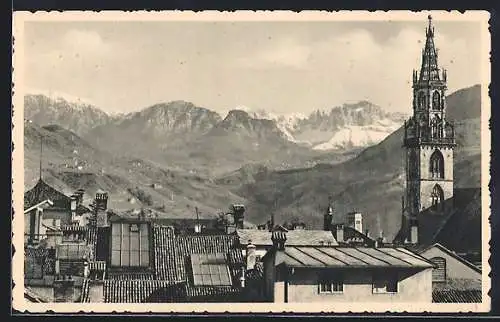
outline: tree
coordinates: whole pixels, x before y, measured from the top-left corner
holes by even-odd
[[[216,223],[219,228],[225,228],[229,223],[229,221],[226,214],[224,212],[220,212],[217,214]]]

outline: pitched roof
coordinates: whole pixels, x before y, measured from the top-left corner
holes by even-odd
[[[422,257],[403,248],[392,248],[386,247],[380,248],[358,247],[330,247],[326,246],[316,247],[297,247],[287,246],[284,251],[278,251],[276,255],[276,265],[284,264],[291,267],[311,267],[315,268],[326,267],[357,267],[361,268],[376,267],[407,267],[430,268],[435,265]]]
[[[172,227],[154,225],[153,232],[154,239],[153,243],[154,255],[154,262],[156,273],[156,278],[173,282],[188,281],[187,264],[190,254],[205,254],[222,253],[227,255],[229,260],[229,253],[236,243],[236,236],[232,235],[175,235]]]
[[[447,247],[457,252],[470,252],[472,251],[481,252],[482,248],[481,237],[481,188],[470,188],[468,189],[459,189],[458,195],[455,191],[455,210],[436,234],[434,240]]]
[[[33,289],[28,286],[25,286],[24,289],[24,298],[25,298],[31,302],[40,303],[44,303],[51,302],[50,299],[49,299],[43,295],[39,294],[33,290]]]
[[[25,208],[24,212],[25,214],[31,211],[36,208],[44,206],[53,206],[53,202],[51,200],[47,199],[48,200],[45,200],[29,207],[27,208]]]
[[[454,252],[450,250],[442,245],[438,243],[435,243],[435,244],[421,248],[416,251],[417,253],[421,254],[433,247],[435,247],[439,249],[462,263],[472,269],[479,273],[481,273],[481,269],[477,266],[463,258]]]
[[[372,238],[357,230],[352,227],[345,225],[341,225],[343,226],[344,236],[344,241],[347,243],[361,243],[366,244],[369,246],[373,246],[375,242],[376,241]],[[338,225],[334,225],[334,229],[332,229],[332,233],[333,235],[337,240],[338,242],[337,235],[337,231],[335,226],[337,226]]]
[[[170,299],[175,299],[183,296],[179,294],[179,287],[173,287],[175,284],[168,281],[158,280],[104,280],[104,302],[109,303],[137,303],[152,302],[159,303],[166,302]]]
[[[448,303],[478,303],[482,302],[482,285],[480,280],[476,279],[447,279],[446,282],[438,283],[433,283],[433,302]]]
[[[24,207],[25,209],[35,205],[48,199],[54,203],[53,207],[57,208],[70,209],[70,198],[61,192],[50,186],[44,181],[41,178],[34,187],[24,193]]]
[[[295,246],[306,246],[335,245],[339,245],[330,231],[320,230],[291,230],[286,233],[286,245]],[[238,236],[240,244],[246,245],[250,240],[252,244],[259,246],[272,246],[272,239],[271,241],[272,232],[268,231],[253,229],[236,229],[236,235]]]
[[[444,201],[445,212],[437,213],[429,209],[422,211],[419,215],[419,244],[426,246],[431,245],[437,242],[456,252],[467,253],[473,251],[480,252],[482,248],[481,239],[481,188],[460,188],[454,190],[454,197]],[[403,231],[400,230],[394,240],[400,244],[403,240]]]
[[[238,285],[244,260],[242,250],[236,247],[238,238],[234,235],[176,235],[173,227],[152,224],[152,232],[153,270],[149,272],[126,271],[108,271],[107,278],[104,282],[104,301],[116,303],[173,302],[195,302],[199,301],[206,302],[235,301],[241,299],[240,295],[243,291]],[[230,271],[232,285],[203,285],[197,286],[193,285],[192,270],[190,259],[192,254],[217,254],[221,254]],[[247,281],[259,281],[263,275],[263,268],[256,264],[256,269],[247,271]],[[81,301],[88,301],[88,283],[84,285]]]
[[[432,295],[432,301],[436,303],[482,303],[482,294],[481,290],[433,290]]]

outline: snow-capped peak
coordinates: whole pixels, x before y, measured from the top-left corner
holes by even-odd
[[[73,103],[74,107],[77,108],[85,106],[95,106],[91,99],[66,93],[60,91],[46,90],[30,88],[26,90],[26,95],[42,95],[57,102]]]
[[[313,149],[318,150],[339,150],[349,148],[356,148],[370,146],[378,143],[385,139],[389,135],[398,129],[401,125],[401,124],[387,120],[381,120],[375,124],[363,126],[356,126],[352,125],[343,127],[336,132],[330,140],[324,143],[314,146]]]

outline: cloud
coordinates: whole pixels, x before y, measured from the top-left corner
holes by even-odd
[[[271,68],[275,67],[304,68],[307,64],[307,62],[311,54],[311,48],[305,45],[300,44],[291,38],[284,38],[276,44],[259,50],[248,55],[237,58],[236,63],[242,67],[253,68]]]
[[[64,49],[75,52],[79,52],[87,54],[92,53],[100,54],[107,53],[110,49],[110,45],[104,42],[100,35],[96,32],[73,29],[68,31],[67,31],[62,40],[63,48]]]
[[[411,85],[412,69],[419,69],[421,64],[421,52],[425,42],[425,34],[411,29],[402,29],[399,33],[382,43],[375,40],[369,30],[357,29],[342,35],[311,44],[310,49],[311,53],[306,64],[312,74],[329,80],[330,89],[338,104],[354,100],[367,99],[392,110],[409,111],[412,92]],[[479,74],[467,67],[477,64],[473,59],[473,55],[468,56],[466,42],[461,38],[450,39],[444,35],[438,34],[435,39],[435,43],[439,50],[439,66],[454,72],[449,74],[449,88],[455,90],[479,82]]]

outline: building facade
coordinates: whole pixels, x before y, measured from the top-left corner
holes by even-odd
[[[404,124],[404,137],[406,180],[406,189],[403,204],[403,224],[407,241],[418,244],[418,213],[429,208],[438,214],[443,212],[444,201],[453,198],[453,151],[455,147],[455,136],[453,124],[446,119],[446,103],[447,77],[446,70],[441,70],[438,66],[438,54],[434,44],[434,29],[430,15],[429,23],[426,33],[426,42],[422,54],[422,63],[420,71],[413,71],[413,116]]]
[[[276,231],[273,235],[273,248],[263,257],[264,269],[264,297],[266,301],[278,303],[305,302],[415,302],[431,303],[432,299],[432,269],[435,265],[422,257],[404,248],[382,247],[318,246],[300,247],[286,246],[286,233]]]

